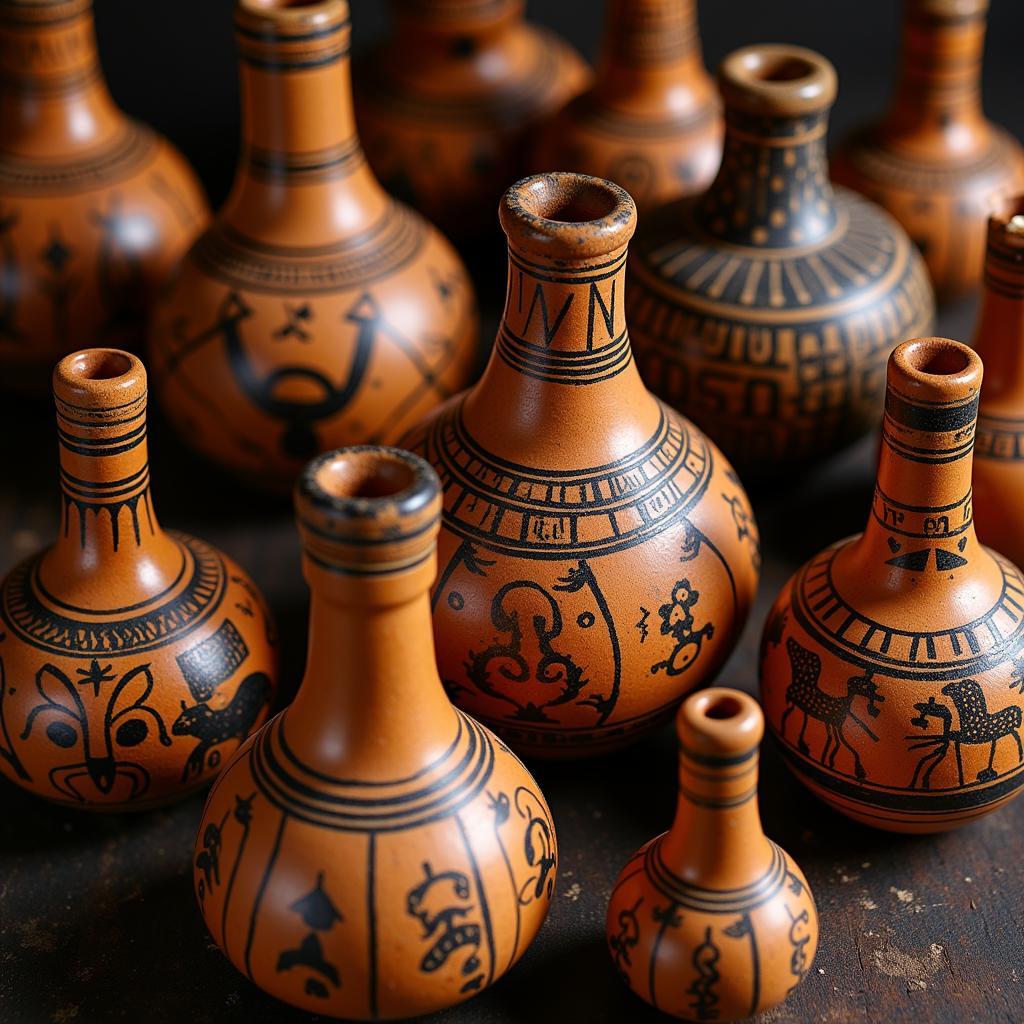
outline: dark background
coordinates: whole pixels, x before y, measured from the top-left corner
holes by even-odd
[[[153,1024],[287,1024],[317,1020],[276,1003],[238,974],[207,937],[192,896],[190,856],[203,796],[149,814],[108,818],[54,807],[0,783],[0,1022],[6,1024],[93,1024],[144,1020]],[[794,855],[808,876],[821,912],[821,946],[812,972],[790,999],[762,1023],[872,1021],[899,1024],[1024,1022],[1024,800],[951,836],[918,838],[893,836],[856,826],[814,802],[766,749],[760,798],[766,831]],[[618,983],[603,944],[604,909],[616,874],[635,848],[668,826],[674,802],[675,752],[670,728],[621,755],[573,765],[533,765],[555,815],[560,843],[558,885],[548,922],[518,968],[482,996],[436,1019],[440,1022],[590,1024],[661,1019]],[[229,0],[95,0],[100,52],[112,92],[124,109],[170,136],[196,166],[216,207],[230,186],[238,144],[238,97]],[[192,457],[152,412],[153,489],[163,523],[204,536],[246,566],[267,595],[282,627],[283,686],[295,687],[303,665],[307,596],[299,571],[298,545],[288,504],[244,489]],[[703,0],[700,12],[707,64],[713,67],[733,48],[757,41],[791,41],[819,50],[835,62],[841,79],[832,139],[883,107],[895,74],[899,5],[892,0]],[[790,572],[825,545],[860,528],[869,509],[876,438],[869,438],[799,483],[780,483],[753,495],[766,553],[760,595],[741,643],[719,681],[754,691],[757,643],[769,604]],[[50,403],[0,403],[0,572],[51,539],[57,527],[56,455]],[[985,68],[985,100],[989,115],[1024,136],[1022,53],[1024,2],[993,0]],[[530,16],[559,30],[592,59],[601,29],[599,0],[552,0],[529,3]],[[355,46],[358,50],[384,28],[386,5],[380,0],[353,0]],[[938,332],[965,340],[972,334],[974,302],[940,311]],[[485,308],[485,334],[492,334],[498,310]]]

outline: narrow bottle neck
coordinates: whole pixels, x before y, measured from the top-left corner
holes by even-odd
[[[344,21],[309,32],[308,40],[238,23],[237,36],[240,64],[242,116],[242,153],[233,191],[225,206],[223,217],[241,232],[269,242],[284,240],[293,245],[315,245],[345,234],[358,233],[380,217],[389,200],[367,166],[356,130],[351,89],[348,21]]]
[[[681,751],[679,766],[679,794],[675,819],[661,846],[661,855],[668,868],[691,884],[713,887],[717,889],[740,888],[748,885],[770,868],[773,853],[760,822],[757,797],[758,752],[756,747],[743,757],[726,759],[699,757]]]
[[[702,228],[715,237],[732,244],[776,248],[819,244],[831,236],[837,227],[838,215],[829,176],[826,149],[828,109],[797,117],[757,116],[736,109],[727,111],[723,162],[716,178],[696,209]]]
[[[627,251],[625,247],[588,260],[541,261],[537,256],[510,246],[506,303],[492,356],[480,382],[467,399],[464,414],[472,436],[488,450],[514,461],[528,450],[539,469],[549,465],[565,469],[564,439],[571,436],[579,466],[591,465],[587,452],[600,450],[609,440],[608,421],[616,421],[615,442],[622,445],[622,455],[631,453],[651,435],[658,418],[657,404],[647,392],[636,369],[625,321],[624,287]]]
[[[45,4],[8,6],[0,17],[0,123],[3,127],[1,147],[9,154],[22,159],[64,157],[104,146],[123,129],[124,119],[109,94],[100,67],[96,48],[91,0],[67,0]]]
[[[951,155],[967,155],[987,140],[989,129],[983,115],[981,96],[981,73],[988,4],[979,3],[971,12],[941,11],[941,6],[927,0],[909,0],[904,23],[899,80],[884,130],[891,140],[902,146],[920,145],[931,150],[941,146]]]
[[[653,94],[659,98],[661,105],[683,115],[697,103],[704,103],[712,90],[703,62],[694,0],[611,0],[598,67],[596,90],[613,106],[625,94]]]
[[[999,412],[1019,418],[1019,400],[1024,391],[1024,217],[1018,216],[1008,222],[993,218],[990,222],[985,265],[984,292],[973,346],[985,364],[985,385],[981,405],[983,413],[999,406]]]
[[[61,499],[61,526],[57,541],[44,557],[40,570],[43,585],[49,593],[75,593],[75,604],[89,608],[110,608],[111,579],[117,579],[117,605],[124,608],[143,603],[171,586],[182,570],[180,549],[159,527],[151,498],[146,432],[146,400],[144,396],[120,408],[96,410],[57,401]]]
[[[286,732],[302,732],[306,756],[328,772],[341,768],[361,778],[378,774],[387,779],[410,775],[447,749],[458,726],[437,674],[428,591],[395,604],[357,603],[355,592],[342,601],[319,585],[317,576],[330,570],[306,568],[312,590],[307,666],[301,687],[287,714]]]

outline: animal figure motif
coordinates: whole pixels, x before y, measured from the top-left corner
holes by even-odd
[[[708,622],[698,630],[694,630],[695,622],[692,610],[699,600],[700,592],[692,588],[688,579],[684,578],[676,582],[672,592],[672,600],[660,606],[659,613],[661,619],[660,634],[674,637],[675,646],[668,658],[651,666],[651,675],[663,670],[670,676],[680,675],[694,663],[700,652],[704,640],[710,640],[714,635],[714,625]]]
[[[990,744],[988,763],[977,775],[978,782],[990,781],[998,776],[993,766],[998,741],[1004,737],[1015,739],[1019,764],[1024,758],[1024,747],[1019,733],[1022,723],[1022,709],[1018,706],[1008,706],[995,713],[989,713],[982,688],[973,678],[947,684],[942,689],[942,694],[951,698],[959,718],[959,729],[952,729],[952,712],[931,695],[927,701],[914,704],[919,714],[910,720],[912,725],[922,729],[927,728],[929,718],[937,718],[942,724],[942,734],[921,739],[915,736],[907,736],[914,741],[909,749],[933,748],[917,762],[910,788],[915,788],[920,780],[923,788],[928,789],[933,771],[946,758],[950,745],[954,747],[960,787],[965,785],[961,745]]]
[[[470,894],[469,880],[463,872],[451,871],[435,874],[429,863],[423,863],[425,879],[407,894],[407,912],[420,921],[424,930],[424,938],[431,938],[439,932],[435,942],[422,958],[420,968],[425,972],[433,972],[441,968],[456,951],[463,947],[469,947],[471,951],[461,968],[463,976],[475,973],[482,966],[477,953],[481,939],[480,925],[463,921],[474,909],[474,905],[468,902]],[[464,984],[462,991],[478,988],[482,981],[482,974]],[[449,885],[451,896],[445,896]]]
[[[781,718],[780,731],[784,738],[788,716],[796,709],[803,712],[803,720],[798,739],[798,747],[802,754],[810,754],[805,735],[809,717],[821,722],[825,726],[826,738],[820,757],[820,763],[834,769],[837,755],[842,745],[853,755],[855,777],[860,781],[867,777],[858,751],[850,743],[843,731],[847,720],[851,720],[874,741],[878,740],[877,736],[853,710],[852,705],[856,697],[866,697],[869,716],[877,718],[881,711],[877,705],[885,699],[878,691],[869,671],[863,675],[850,677],[847,681],[847,692],[845,698],[831,695],[818,686],[822,666],[820,657],[790,637],[786,642],[792,673],[792,680],[786,691],[787,707]]]
[[[271,686],[269,677],[261,672],[249,674],[242,682],[230,703],[222,709],[213,711],[205,701],[189,707],[181,700],[181,713],[172,725],[172,733],[176,736],[192,736],[200,741],[189,756],[182,774],[183,781],[204,769],[207,753],[212,747],[231,739],[242,740],[249,734],[270,694]]]
[[[197,869],[202,871],[204,877],[200,880],[199,887],[200,901],[204,899],[207,892],[215,885],[220,886],[220,856],[223,843],[222,831],[227,817],[226,813],[220,824],[210,822],[203,833],[203,850],[198,853],[195,860],[195,865]]]

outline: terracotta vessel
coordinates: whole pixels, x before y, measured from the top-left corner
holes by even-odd
[[[257,484],[286,489],[310,456],[341,444],[394,439],[441,400],[465,385],[474,364],[477,329],[474,297],[464,267],[447,242],[419,216],[387,196],[366,165],[352,117],[349,74],[349,9],[344,0],[237,0],[235,17],[243,100],[243,151],[233,190],[215,222],[191,249],[168,296],[157,311],[151,337],[153,368],[163,406],[184,437],[202,453]]]
[[[655,391],[689,416],[717,442],[743,473],[773,475],[831,453],[866,431],[876,420],[884,392],[884,362],[897,341],[930,328],[934,304],[924,265],[903,231],[886,213],[855,194],[831,188],[824,149],[828,114],[837,90],[832,64],[816,53],[793,46],[759,45],[733,52],[718,70],[726,114],[725,152],[718,176],[704,196],[663,206],[649,216],[635,241],[627,306],[640,368]]]
[[[810,970],[818,943],[818,914],[803,871],[762,830],[757,807],[758,749],[765,728],[761,711],[752,697],[732,689],[713,688],[687,698],[679,712],[676,725],[680,743],[678,805],[672,828],[643,846],[622,869],[609,903],[606,930],[609,951],[622,978],[636,994],[661,1011],[688,1021],[728,1021],[746,1018],[781,1003]]]
[[[579,54],[553,33],[523,20],[524,0],[391,0],[395,25],[392,35],[360,60],[357,72],[358,121],[370,163],[390,191],[411,203],[453,236],[469,237],[492,227],[495,200],[509,184],[528,170],[528,143],[534,128],[588,84],[589,71]]]
[[[1002,212],[989,218],[984,293],[973,346],[986,365],[986,378],[979,409],[973,479],[975,522],[980,539],[1019,566],[1024,565],[1024,534],[1020,522],[1020,510],[1024,505],[1024,195],[1007,203]]]
[[[904,32],[900,79],[889,111],[882,121],[859,132],[840,149],[831,165],[833,178],[881,204],[900,221],[924,255],[936,292],[945,300],[978,286],[985,247],[985,218],[998,207],[1000,200],[1024,189],[1024,153],[1014,137],[985,118],[981,103],[981,68],[989,0],[904,0]]]
[[[706,190],[717,172],[722,154],[722,120],[718,95],[704,66],[698,29],[695,0],[610,0],[601,57],[593,86],[562,109],[539,133],[533,162],[539,172],[557,168],[580,171],[611,179],[629,191],[641,211],[654,205]]]
[[[758,532],[743,486],[719,451],[693,425],[646,392],[632,358],[622,302],[627,248],[637,217],[629,194],[604,179],[561,173],[523,179],[506,193],[499,211],[508,240],[508,288],[504,316],[489,364],[477,386],[445,405],[404,440],[437,468],[444,487],[445,508],[439,548],[441,573],[432,597],[441,674],[452,700],[490,725],[518,749],[537,756],[572,757],[622,746],[667,720],[683,696],[713,677],[735,645],[756,589],[760,562]]]
[[[205,200],[194,174],[177,151],[148,128],[127,118],[113,103],[103,78],[95,46],[91,0],[21,0],[4,4],[0,18],[0,378],[5,386],[45,392],[54,362],[69,351],[95,344],[136,348],[141,344],[147,310],[164,277],[208,218]]]
[[[449,704],[436,671],[428,590],[435,576],[440,493],[437,477],[423,461],[399,449],[358,447],[327,454],[310,463],[297,485],[296,504],[305,575],[312,592],[307,670],[295,701],[240,750],[212,790],[197,837],[194,880],[202,912],[214,938],[238,969],[271,994],[307,1011],[351,1019],[389,1019],[431,1012],[468,999],[505,973],[529,945],[545,918],[554,886],[557,850],[550,812],[534,780],[518,760],[484,728]]]
[[[90,349],[64,357],[52,374],[60,450],[61,528],[56,543],[12,568],[0,590],[0,771],[13,782],[46,799],[98,811],[135,810],[174,799],[211,781],[223,760],[264,719],[276,681],[276,640],[272,621],[256,586],[236,564],[200,539],[160,529],[151,498],[146,435],[146,371],[136,356],[113,349]]]
[[[890,359],[882,446],[872,507],[864,533],[825,550],[800,569],[781,592],[767,621],[762,648],[761,683],[766,719],[796,775],[821,798],[855,820],[894,831],[925,832],[949,830],[991,811],[1015,795],[1024,780],[1024,751],[1021,732],[1024,677],[1024,578],[1009,561],[979,545],[972,517],[971,471],[982,363],[966,345],[931,337],[901,344]]]

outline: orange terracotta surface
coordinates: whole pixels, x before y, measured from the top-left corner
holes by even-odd
[[[344,0],[237,0],[235,18],[243,96],[243,151],[232,193],[210,229],[195,244],[180,267],[173,288],[157,309],[150,339],[153,369],[162,405],[185,439],[203,454],[256,484],[279,489],[289,487],[309,457],[338,445],[393,440],[439,402],[467,384],[474,362],[477,324],[473,289],[461,262],[446,240],[417,214],[386,195],[367,166],[353,123],[349,76],[349,10]]]
[[[593,85],[559,112],[538,132],[533,164],[537,171],[556,169],[579,171],[611,179],[630,192],[641,212],[660,203],[704,191],[712,182],[721,161],[723,126],[718,95],[703,63],[695,0],[609,0],[602,51]]]
[[[305,574],[312,593],[307,667],[295,701],[240,750],[212,789],[198,834],[195,861],[196,892],[210,933],[236,967],[267,992],[306,1011],[351,1019],[389,1019],[427,1013],[467,1000],[504,974],[532,941],[547,913],[556,878],[557,848],[550,812],[531,774],[490,732],[449,704],[436,671],[428,590],[434,579],[441,500],[438,478],[422,460],[397,449],[362,447],[332,452],[312,462],[296,486],[296,506]]]
[[[904,0],[904,25],[900,76],[889,111],[881,121],[860,131],[842,146],[832,163],[832,178],[878,202],[899,220],[923,254],[937,294],[944,299],[954,298],[979,285],[986,242],[985,220],[1005,198],[1024,189],[1024,151],[1014,137],[985,118],[981,102],[982,59],[989,1],[985,0]]]
[[[55,543],[11,569],[0,590],[0,772],[23,788],[52,801],[96,811],[136,810],[177,798],[211,781],[223,760],[264,719],[276,682],[276,637],[272,620],[255,585],[237,565],[204,541],[160,529],[151,497],[146,434],[146,371],[136,356],[112,349],[90,349],[64,357],[52,375],[60,450],[61,532]]]
[[[441,674],[452,700],[490,725],[518,749],[538,756],[573,757],[623,746],[666,720],[684,695],[713,678],[735,644],[750,607],[760,567],[758,531],[742,484],[716,447],[696,427],[646,392],[633,361],[622,301],[628,243],[637,219],[629,194],[604,179],[561,173],[523,179],[505,194],[499,213],[509,243],[507,300],[494,350],[481,382],[434,413],[403,442],[435,465],[444,486],[444,515],[439,543],[440,575],[432,597]]]
[[[730,1021],[750,1017],[782,1002],[811,969],[818,943],[818,913],[805,876],[788,854],[768,839],[762,830],[757,807],[758,751],[765,723],[756,701],[735,689],[713,688],[687,698],[676,717],[680,745],[678,806],[672,828],[643,846],[622,869],[609,902],[606,935],[610,953],[623,980],[639,996],[663,1012],[687,1020]]]
[[[952,829],[989,812],[1015,796],[1024,780],[1024,750],[1021,737],[1024,673],[1024,580],[1015,565],[979,544],[974,528],[971,473],[982,364],[975,352],[954,341],[932,337],[902,344],[890,359],[881,453],[873,502],[864,533],[822,551],[797,572],[781,592],[768,619],[762,643],[761,690],[766,719],[793,771],[818,796],[853,819],[892,831],[928,832]]]
[[[651,389],[687,415],[722,447],[741,472],[768,476],[801,467],[844,446],[876,423],[884,393],[885,359],[898,341],[930,329],[934,301],[924,266],[903,230],[882,210],[851,192],[833,189],[828,179],[825,145],[828,115],[837,90],[833,65],[815,52],[792,46],[758,44],[732,53],[718,70],[726,117],[725,151],[719,175],[705,195],[660,207],[643,220],[633,249],[627,304],[638,362]]]
[[[148,128],[127,118],[113,103],[103,78],[95,46],[91,0],[31,0],[5,4],[0,19],[0,373],[4,386],[45,392],[55,360],[87,344],[139,348],[148,310],[166,274],[207,221],[208,211],[199,183],[179,152]]]
[[[390,36],[367,53],[358,63],[356,97],[359,126],[371,165],[389,190],[409,202],[454,237],[472,236],[492,227],[495,201],[509,184],[528,170],[528,148],[533,129],[589,83],[589,69],[574,49],[552,32],[523,20],[524,0],[392,0],[394,27]]]
[[[1007,203],[1002,211],[989,219],[984,291],[973,347],[985,362],[986,376],[979,410],[973,480],[975,522],[980,539],[1019,566],[1024,565],[1024,531],[1019,514],[1024,507],[1024,195]]]

